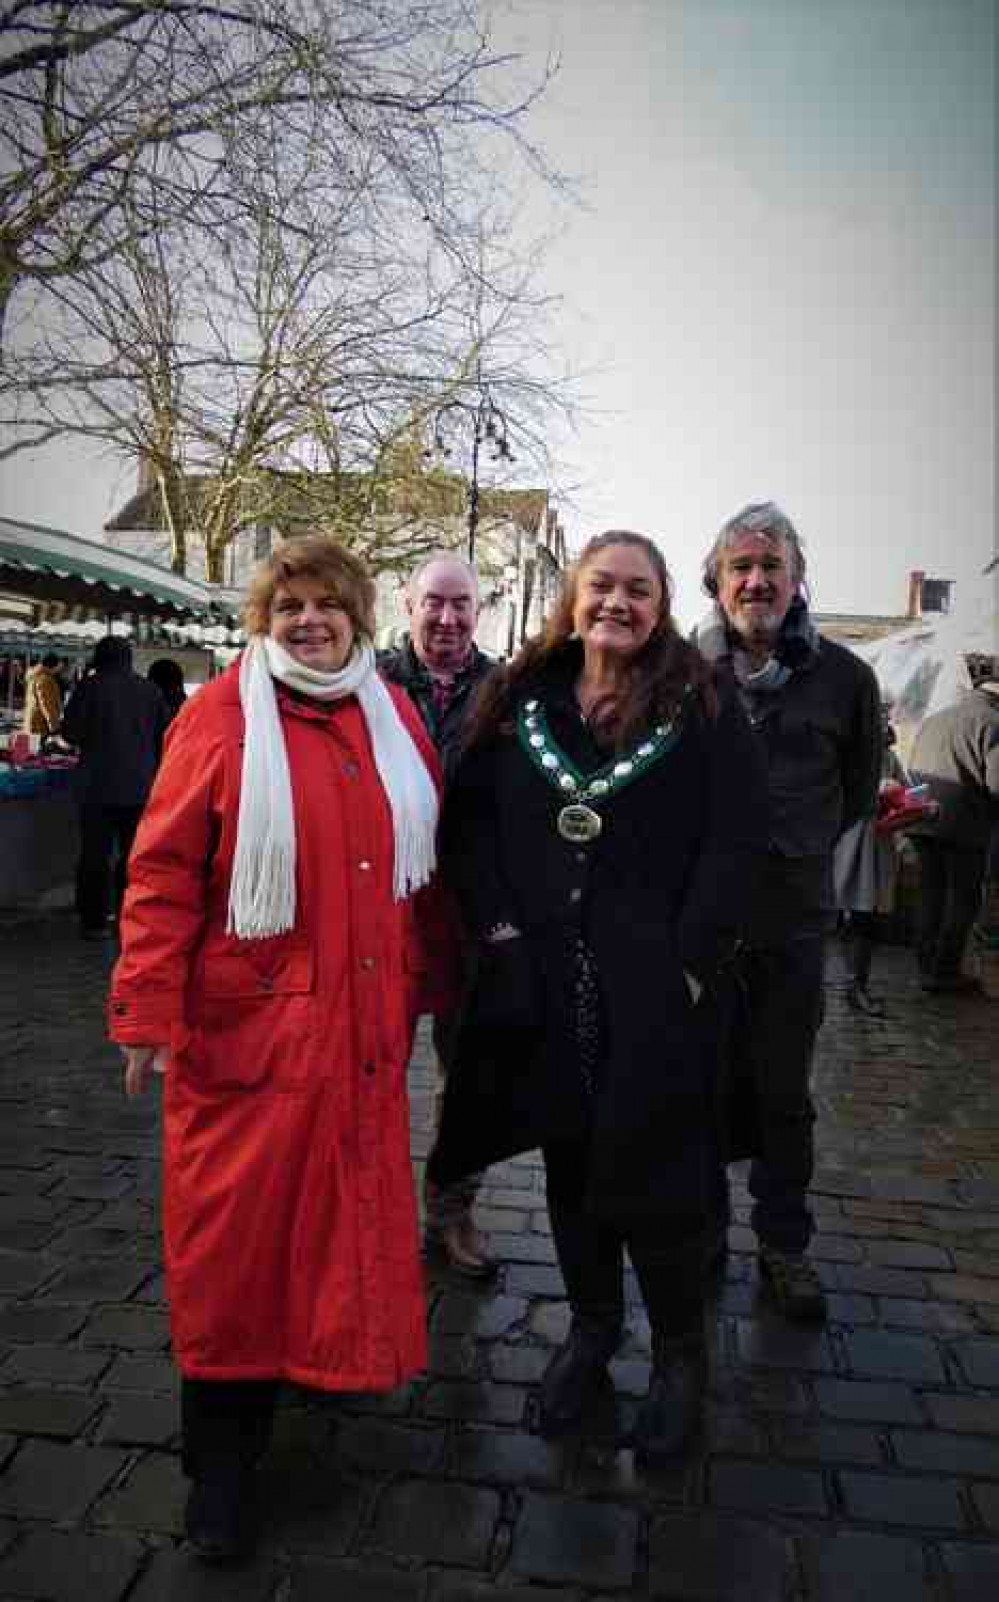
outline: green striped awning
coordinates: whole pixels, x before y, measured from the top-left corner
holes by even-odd
[[[35,601],[53,610],[64,606],[79,622],[82,613],[97,617],[210,619],[216,610],[209,586],[178,576],[157,565],[122,550],[77,537],[67,532],[0,517],[0,591]]]

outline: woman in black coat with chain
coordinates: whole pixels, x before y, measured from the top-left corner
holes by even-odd
[[[639,534],[613,531],[590,540],[569,577],[564,596],[542,632],[484,686],[443,821],[443,857],[480,953],[452,1063],[434,1171],[438,1183],[534,1147],[542,1147],[553,1236],[572,1312],[571,1332],[541,1381],[541,1430],[554,1435],[577,1424],[602,1385],[623,1329],[623,1248],[634,1264],[653,1331],[653,1377],[636,1425],[635,1450],[645,1460],[668,1459],[683,1449],[699,1419],[707,1371],[702,1303],[720,1167],[715,1102],[719,983],[744,921],[765,833],[764,783],[751,733],[736,701],[719,697],[709,669],[671,621],[669,576],[658,547]]]

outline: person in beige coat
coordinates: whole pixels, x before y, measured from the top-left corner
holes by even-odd
[[[58,658],[49,652],[27,673],[25,684],[25,697],[23,723],[25,730],[30,734],[45,736],[54,734],[58,729],[62,715],[63,696],[61,687],[55,671],[58,665]]]

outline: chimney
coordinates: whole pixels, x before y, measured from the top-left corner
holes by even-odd
[[[911,570],[909,578],[907,617],[912,620],[919,619],[922,615],[922,606],[923,586],[925,579],[925,572],[921,570]]]

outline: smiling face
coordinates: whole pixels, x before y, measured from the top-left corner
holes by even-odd
[[[664,603],[662,584],[647,554],[638,546],[627,544],[608,544],[595,551],[578,571],[573,609],[573,628],[580,638],[588,655],[597,653],[625,658],[635,655],[646,644],[659,621]]]
[[[746,532],[737,536],[731,545],[720,554],[717,571],[717,598],[731,625],[745,639],[750,642],[775,641],[797,588],[792,573],[790,550],[783,541],[770,539],[758,533]]]
[[[349,659],[355,642],[355,631],[351,618],[333,591],[321,581],[302,577],[277,586],[271,603],[269,635],[299,663],[320,672],[335,672],[343,668]]]
[[[456,671],[462,667],[472,645],[479,609],[478,595],[473,575],[462,563],[445,559],[432,561],[418,573],[407,596],[413,646],[417,656],[428,668],[445,673]]]

